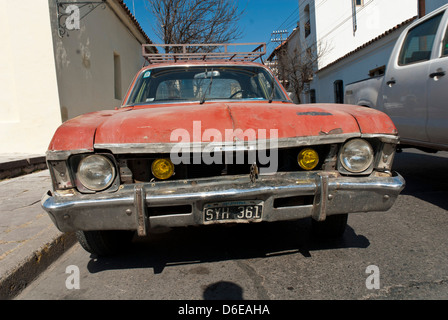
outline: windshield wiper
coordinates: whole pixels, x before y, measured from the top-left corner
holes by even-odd
[[[203,104],[205,102],[206,96],[207,91],[211,91],[211,88],[213,80],[213,70],[214,72],[213,68],[210,73],[210,82],[207,88],[202,95],[200,102],[200,104]],[[207,75],[207,70],[206,73]]]

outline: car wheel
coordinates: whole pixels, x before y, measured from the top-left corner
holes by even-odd
[[[93,254],[100,256],[106,256],[116,254],[124,251],[130,244],[134,235],[134,231],[112,230],[102,230],[100,231],[77,231],[76,234],[77,239],[81,246],[87,251]]]
[[[340,214],[338,215],[333,215],[326,217],[326,220],[322,221],[317,221],[313,219],[312,222],[312,230],[313,234],[319,237],[324,238],[337,238],[341,237],[345,231],[347,224],[348,214]]]

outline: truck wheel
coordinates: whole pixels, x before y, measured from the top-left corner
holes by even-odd
[[[326,220],[322,221],[317,221],[313,219],[312,222],[312,231],[315,236],[322,238],[337,238],[342,237],[347,225],[348,214],[340,214],[338,215],[333,215],[326,217]]]
[[[100,231],[77,231],[76,234],[77,239],[81,246],[87,251],[93,254],[100,256],[106,256],[116,254],[124,251],[129,244],[130,244],[134,234],[134,231],[113,230],[108,230],[106,231],[102,230]]]

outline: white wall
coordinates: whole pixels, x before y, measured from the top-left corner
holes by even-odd
[[[320,54],[317,70],[319,70],[309,88],[316,90],[316,102],[334,102],[334,88],[333,84],[335,80],[342,80],[344,85],[356,81],[367,78],[369,70],[386,65],[395,40],[398,36],[387,35],[387,39],[382,39],[377,43],[366,48],[355,54],[343,59],[330,67],[326,67],[354,50],[375,39],[382,34],[407,20],[418,15],[418,9],[417,0],[402,0],[398,1],[382,0],[364,0],[364,5],[356,7],[356,30],[354,30],[352,0],[299,0],[301,23],[303,29],[303,18],[305,5],[309,4],[312,27],[312,33],[306,40],[307,46],[314,45],[317,49],[326,51]],[[441,1],[439,0],[426,0],[430,1]]]
[[[317,41],[328,47],[329,51],[324,55],[319,63],[319,70],[334,61],[357,48],[404,21],[417,15],[417,4],[416,0],[402,0],[398,1],[382,0],[364,0],[364,5],[357,8],[356,18],[357,24],[357,29],[355,33],[353,29],[352,0],[336,0],[330,1],[320,0],[316,2],[315,14],[316,16],[316,37]]]
[[[13,153],[44,154],[57,127],[64,121],[84,113],[104,109],[113,109],[121,104],[121,99],[115,99],[114,66],[114,54],[119,54],[121,65],[121,88],[120,97],[124,96],[132,79],[143,63],[141,55],[141,43],[146,42],[146,38],[133,23],[128,15],[116,0],[107,0],[108,4],[105,9],[97,8],[80,22],[81,29],[71,31],[68,37],[59,38],[58,32],[56,0],[24,0],[18,1],[0,0],[0,38],[2,42],[0,53],[0,154]]]
[[[338,63],[319,71],[313,84],[316,91],[317,101],[323,103],[330,102],[334,102],[334,94],[333,85],[336,80],[343,80],[344,87],[350,83],[369,78],[369,71],[377,68],[386,65],[389,59],[391,53],[394,47],[395,43],[404,27],[403,27],[361,50],[342,60]]]
[[[99,110],[112,109],[121,105],[121,99],[115,99],[114,72],[114,54],[119,54],[121,65],[121,98],[125,95],[130,83],[137,72],[143,66],[143,59],[141,53],[141,43],[129,29],[125,27],[120,19],[126,19],[126,16],[119,16],[107,5],[105,9],[98,7],[80,21],[80,30],[68,31],[69,35],[60,38],[57,32],[57,14],[52,15],[54,50],[59,88],[61,112],[64,121],[85,113]],[[55,5],[50,1],[50,12],[56,12]]]
[[[303,44],[304,50],[308,47],[315,45],[316,41],[316,22],[318,18],[315,14],[316,10],[315,11],[316,0],[299,0],[299,15],[300,37],[300,43]],[[305,38],[305,23],[309,21],[310,23],[311,33]],[[306,10],[307,7],[309,10],[307,13]],[[319,2],[316,3],[319,4]],[[321,1],[323,0],[318,0]]]
[[[47,148],[55,129],[61,122],[56,74],[53,55],[51,54],[53,47],[49,15],[48,0],[24,0],[18,1],[0,0],[0,37],[1,41],[0,60],[0,153],[20,153],[43,154]]]

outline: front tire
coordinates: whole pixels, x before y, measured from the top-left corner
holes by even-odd
[[[317,221],[313,219],[312,222],[312,231],[314,235],[320,238],[340,238],[344,234],[347,224],[348,214],[340,214],[338,215],[333,215],[326,217],[326,220],[322,221]]]
[[[100,256],[107,256],[117,254],[123,252],[130,244],[132,240],[134,233],[133,231],[113,230],[101,230],[99,231],[77,231],[76,236],[81,246],[87,251],[93,254]]]

